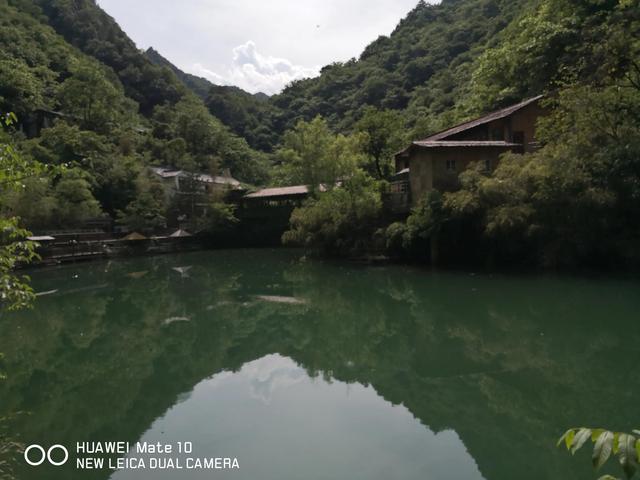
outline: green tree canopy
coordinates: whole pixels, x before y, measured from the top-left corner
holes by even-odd
[[[347,179],[354,174],[359,166],[365,163],[366,158],[363,152],[363,145],[364,137],[360,135],[346,136],[332,133],[326,121],[319,116],[310,122],[300,121],[295,128],[285,134],[283,147],[278,151],[278,157],[283,165],[283,173],[287,183],[308,185],[315,193],[322,185],[326,188],[331,189],[341,180]]]

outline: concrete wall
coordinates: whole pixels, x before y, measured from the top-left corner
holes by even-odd
[[[411,155],[410,164],[410,180],[413,205],[423,197],[428,190],[435,189],[442,191],[451,191],[459,188],[459,174],[468,167],[471,162],[479,162],[484,165],[485,161],[489,162],[489,167],[492,171],[498,164],[500,155],[510,149],[497,147],[442,147],[417,150]],[[455,170],[447,170],[447,161],[455,161]]]
[[[428,190],[435,189],[442,191],[450,191],[459,188],[459,180],[458,175],[472,162],[480,162],[484,164],[487,160],[490,170],[494,170],[499,162],[500,155],[512,149],[503,147],[449,147],[427,148],[414,147],[409,154],[410,180],[413,205],[423,197]],[[514,148],[518,152],[530,152],[535,150],[535,130],[537,119],[547,113],[536,102],[525,107],[508,117],[496,120],[447,138],[446,140],[503,140],[509,142],[514,142],[514,132],[522,132],[523,138],[523,148]],[[404,168],[404,157],[396,157],[396,169]],[[447,170],[447,160],[455,160],[455,171]]]
[[[414,204],[422,198],[425,192],[433,188],[433,166],[431,153],[425,149],[414,151],[410,158],[410,180],[412,204]]]

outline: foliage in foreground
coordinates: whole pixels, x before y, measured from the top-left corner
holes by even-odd
[[[15,275],[14,268],[19,264],[27,264],[37,258],[36,248],[37,244],[25,239],[31,233],[20,227],[18,218],[0,216],[0,309],[5,308],[11,310],[28,307],[35,297],[33,290],[29,285],[29,277],[25,275]],[[45,166],[23,160],[8,143],[0,142],[0,188],[7,190],[13,190],[21,188],[26,178],[39,178],[46,174],[47,170]],[[16,120],[15,114],[8,114],[2,120],[2,127],[10,127]]]
[[[18,462],[20,455],[24,450],[24,446],[23,444],[12,439],[4,432],[0,432],[0,480],[15,480],[14,467]],[[0,419],[1,422],[4,419]]]
[[[563,443],[572,456],[590,440],[594,443],[592,458],[593,467],[598,471],[612,456],[617,457],[619,463],[622,468],[627,479],[631,479],[640,468],[640,440],[633,435],[640,435],[640,430],[633,430],[633,434],[621,432],[614,432],[603,429],[577,428],[571,428],[564,433],[557,443],[558,447]],[[619,480],[610,475],[604,475],[598,480]]]

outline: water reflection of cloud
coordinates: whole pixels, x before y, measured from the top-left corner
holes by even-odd
[[[174,267],[171,269],[177,272],[181,275],[181,278],[189,278],[189,270],[193,267],[190,265],[186,265],[188,266],[182,266]]]
[[[248,380],[251,396],[269,405],[272,396],[277,390],[282,389],[301,382],[307,377],[305,370],[300,367],[290,359],[277,354],[272,354],[255,361],[245,364],[239,373]]]

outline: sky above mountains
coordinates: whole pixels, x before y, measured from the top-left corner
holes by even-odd
[[[235,85],[253,93],[260,91],[270,94],[278,93],[291,80],[317,75],[323,65],[359,56],[364,47],[380,35],[388,35],[405,15],[417,4],[417,0],[184,0],[98,0],[99,5],[112,16],[140,48],[153,47],[184,71],[204,77],[219,85]]]

